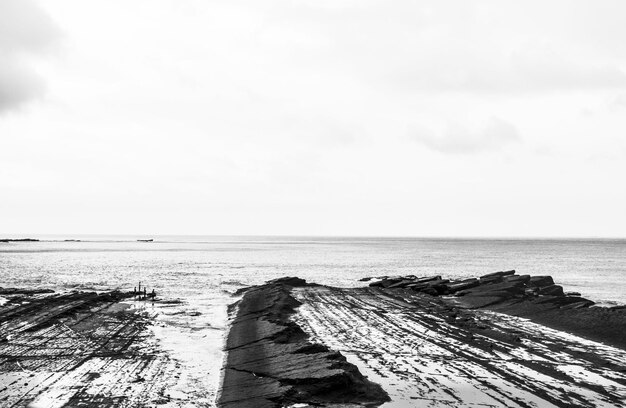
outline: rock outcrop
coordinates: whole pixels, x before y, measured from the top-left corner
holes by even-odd
[[[0,306],[0,407],[65,407],[108,408],[160,406],[170,401],[165,392],[178,385],[180,374],[177,361],[171,359],[152,336],[152,317],[124,302],[133,296],[132,292],[69,292],[51,293],[47,289],[0,289],[4,302]]]
[[[307,285],[304,280],[297,278],[284,278],[247,290],[236,306],[236,316],[231,325],[226,344],[227,355],[222,388],[218,401],[219,407],[252,407],[256,408],[288,406],[299,403],[314,405],[360,403],[375,406],[390,399],[381,387],[367,380],[354,365],[348,363],[343,355],[323,345],[309,342],[307,334],[289,318],[300,303],[292,297],[290,292],[293,287]]]
[[[431,296],[448,296],[447,301],[459,307],[470,309],[487,309],[521,317],[529,318],[538,323],[569,332],[626,349],[626,309],[622,307],[592,307],[595,303],[576,292],[565,292],[562,286],[555,283],[551,276],[517,275],[514,270],[490,273],[476,278],[448,281],[441,276],[417,277],[412,275],[400,277],[382,277],[370,279],[369,286],[386,290],[408,290]]]
[[[292,290],[293,296],[302,303],[293,319],[310,335],[311,340],[341,352],[357,364],[361,372],[384,386],[396,407],[492,407],[505,408],[554,407],[624,407],[624,392],[626,388],[626,351],[592,342],[509,315],[453,306],[446,297],[432,297],[410,289],[352,288],[312,287],[308,286]]]
[[[452,281],[443,278],[439,275],[427,277],[417,277],[413,275],[401,277],[383,277],[370,283],[369,286],[392,289],[397,288],[405,288],[433,296],[448,295],[463,297],[460,303],[469,308],[481,308],[500,303],[513,299],[525,299],[542,297],[542,300],[555,300],[548,297],[565,297],[556,301],[561,306],[567,304],[573,307],[587,307],[595,303],[579,296],[566,295],[561,286],[555,284],[551,276],[516,275],[515,270],[489,273],[479,277]]]

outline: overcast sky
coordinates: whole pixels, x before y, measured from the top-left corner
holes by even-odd
[[[0,0],[0,233],[261,234],[439,236],[626,236],[626,3],[622,1],[512,1],[226,0]]]

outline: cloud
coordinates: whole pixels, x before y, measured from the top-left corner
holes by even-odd
[[[511,143],[518,142],[522,140],[516,127],[510,123],[497,118],[491,118],[487,124],[482,130],[474,132],[466,127],[456,123],[449,123],[447,127],[441,134],[437,134],[429,129],[424,127],[414,127],[410,135],[413,140],[431,149],[442,153],[455,154],[467,154],[488,151],[498,150]]]
[[[288,53],[310,64],[323,65],[324,61],[331,61],[334,71],[344,70],[365,83],[411,92],[481,94],[490,93],[509,94],[626,89],[626,74],[623,63],[624,47],[617,43],[626,33],[615,17],[623,14],[626,8],[623,2],[590,6],[588,2],[525,2],[523,7],[510,2],[492,1],[477,3],[460,1],[428,2],[397,1],[392,8],[385,2],[373,0],[356,3],[343,1],[336,7],[309,4],[290,7],[286,18],[272,20],[272,28],[290,29],[290,35],[275,35],[269,38],[289,38],[296,46]],[[294,38],[307,40],[296,43]],[[596,28],[588,29],[590,23]]]
[[[17,107],[24,103],[36,98],[44,92],[45,88],[42,79],[22,64],[9,61],[7,64],[0,66],[0,114],[4,112]]]
[[[612,108],[626,108],[626,94],[621,94],[616,97],[613,100],[610,104],[611,109]]]
[[[0,67],[0,114],[15,108],[42,95],[45,90],[44,82],[33,68],[33,62],[39,57],[45,55],[60,37],[60,31],[50,17],[33,0],[2,0],[0,4],[0,59],[2,63]]]
[[[387,79],[399,87],[412,91],[476,93],[515,93],[519,94],[561,91],[582,91],[626,89],[626,75],[617,62],[594,63],[578,57],[569,57],[552,47],[522,48],[512,53],[503,45],[495,45],[489,49],[475,44],[463,44],[454,38],[441,44],[441,48],[446,50],[396,68],[396,72],[387,75]]]

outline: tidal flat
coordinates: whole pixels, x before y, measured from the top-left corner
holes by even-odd
[[[40,288],[0,290],[0,407],[219,407],[232,408],[265,407],[516,407],[624,407],[626,396],[626,307],[599,307],[576,293],[566,292],[549,277],[521,275],[509,271],[454,281],[435,276],[386,276],[363,280],[361,287],[341,288],[311,283],[299,278],[282,278],[242,289],[231,296],[224,328],[211,326],[215,316],[209,318],[184,299],[143,299],[132,291],[56,291]]]
[[[0,375],[0,407],[135,407],[156,406],[168,408],[199,406],[214,406],[215,394],[220,377],[221,353],[215,354],[214,346],[221,347],[222,338],[221,331],[207,326],[197,312],[190,310],[186,302],[176,299],[154,301],[140,298],[134,292],[92,292],[72,291],[57,293],[50,290],[0,288]]]

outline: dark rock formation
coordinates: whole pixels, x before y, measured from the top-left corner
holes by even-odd
[[[529,282],[531,278],[530,275],[512,275],[504,277],[504,281],[507,282],[517,282],[521,281],[521,282],[525,283]]]
[[[452,282],[448,284],[449,291],[452,293],[473,288],[477,286],[479,286],[480,282],[477,278],[471,278],[469,279]]]
[[[39,294],[54,293],[54,290],[41,288],[4,288],[0,287],[0,295],[30,295]]]
[[[540,287],[552,285],[554,284],[554,282],[551,276],[534,276],[529,279],[529,286],[536,287]]]
[[[499,277],[511,276],[515,274],[515,270],[511,270],[507,271],[503,271],[490,273],[485,275],[481,276],[481,278],[488,279],[492,278]]]
[[[91,407],[108,408],[161,406],[155,402],[163,399],[163,389],[177,385],[180,374],[176,363],[157,347],[149,327],[153,322],[150,316],[121,302],[133,293],[113,292],[96,293],[75,291],[49,294],[37,289],[5,289],[0,292],[8,301],[0,306],[0,407]]]
[[[409,279],[410,276],[387,278],[371,283],[370,286],[392,290],[409,290],[431,296],[454,295],[451,301],[458,306],[469,309],[485,308],[512,315],[529,318],[538,323],[583,336],[593,340],[604,342],[622,348],[626,348],[626,308],[615,308],[593,307],[594,302],[584,298],[578,292],[565,292],[562,286],[555,284],[551,276],[516,275],[514,270],[487,274],[480,277],[451,282],[437,276]]]
[[[267,282],[267,285],[287,285],[293,287],[299,287],[306,286],[307,284],[305,280],[297,277],[283,277],[277,279],[271,280]]]
[[[543,287],[539,288],[538,293],[542,295],[560,296],[564,296],[564,292],[563,289],[560,285],[550,285]]]
[[[431,297],[407,288],[382,289],[375,287],[347,288],[309,287],[292,292],[294,297],[305,305],[304,309],[315,312],[303,312],[294,318],[318,340],[327,344],[336,344],[348,353],[359,356],[363,365],[385,379],[384,386],[393,399],[393,406],[400,407],[544,407],[623,407],[626,379],[625,352],[581,341],[572,336],[546,329],[542,326],[501,314],[456,307],[449,297]],[[571,375],[570,372],[590,373],[586,375]]]
[[[535,322],[560,330],[568,332],[593,340],[605,343],[619,348],[626,349],[626,307],[591,307],[595,303],[578,296],[550,296],[546,295],[521,299],[509,299],[497,304],[489,305],[488,309],[499,312],[530,319]]]
[[[388,277],[372,282],[368,286],[392,289],[405,288],[434,296],[445,295],[463,296],[463,306],[471,308],[479,308],[499,303],[512,298],[518,298],[542,296],[566,296],[562,287],[554,284],[552,277],[544,276],[516,275],[514,269],[486,274],[478,278],[473,278],[455,281],[444,280],[440,275],[419,278],[412,275],[401,277]],[[594,304],[583,298],[581,304]]]
[[[304,280],[297,278],[282,278],[261,286],[250,288],[237,305],[237,315],[231,325],[226,344],[227,355],[222,389],[218,401],[219,407],[281,407],[299,403],[314,405],[334,403],[339,404],[343,403],[377,405],[390,399],[381,387],[369,381],[339,353],[331,350],[325,346],[308,342],[307,336],[298,325],[288,319],[299,303],[289,294],[293,287],[307,285]]]

